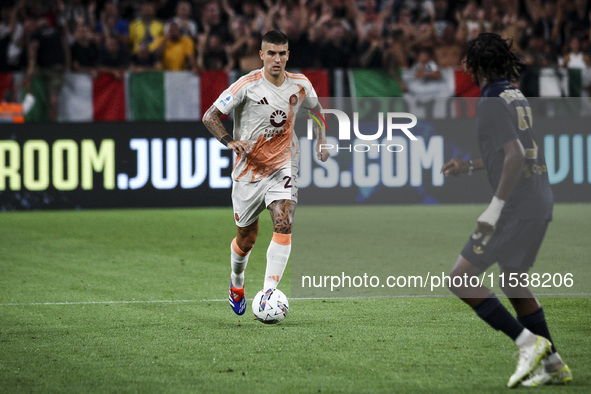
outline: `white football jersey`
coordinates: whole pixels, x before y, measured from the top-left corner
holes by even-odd
[[[299,142],[294,131],[295,118],[300,106],[315,107],[318,102],[317,95],[309,80],[302,74],[285,73],[286,79],[280,87],[276,86],[264,78],[264,68],[252,72],[240,78],[221,94],[214,104],[223,114],[228,114],[234,109],[234,128],[233,132],[235,140],[246,140],[251,142],[251,152],[247,155],[239,155],[231,175],[234,181],[255,182],[270,176],[280,169],[287,168],[297,169],[299,165]]]

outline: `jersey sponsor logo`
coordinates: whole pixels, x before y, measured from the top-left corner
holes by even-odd
[[[264,105],[269,105],[268,101],[267,101],[266,97],[263,97],[259,102],[258,100],[257,104]]]
[[[271,114],[269,122],[275,127],[281,127],[286,123],[287,119],[287,115],[284,111],[280,110],[276,110]]]

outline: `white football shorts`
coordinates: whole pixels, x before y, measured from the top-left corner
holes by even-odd
[[[232,200],[236,225],[239,227],[245,227],[253,223],[258,217],[273,201],[282,200],[291,200],[297,203],[298,190],[296,180],[298,171],[297,168],[286,168],[278,171],[269,177],[257,182],[252,182],[234,181],[232,187]]]

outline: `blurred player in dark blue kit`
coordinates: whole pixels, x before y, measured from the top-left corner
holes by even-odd
[[[471,175],[473,171],[485,170],[495,194],[490,204],[477,220],[477,229],[468,240],[451,271],[450,290],[475,310],[478,316],[494,328],[508,335],[519,348],[519,358],[516,370],[507,383],[508,387],[535,386],[546,384],[565,384],[572,380],[572,374],[552,344],[542,307],[527,285],[521,280],[532,266],[552,217],[553,201],[544,158],[535,141],[532,126],[532,112],[528,102],[519,89],[509,83],[516,80],[521,62],[510,49],[512,45],[495,33],[483,33],[469,43],[465,63],[466,70],[472,73],[482,91],[477,110],[477,137],[482,159],[466,161],[453,158],[443,166],[442,171],[446,176],[465,174]],[[494,293],[486,287],[471,287],[466,281],[454,280],[478,275],[497,262],[506,279],[512,274],[520,279],[519,286],[511,287],[506,280],[502,289],[510,301],[517,314],[517,319],[504,307]]]

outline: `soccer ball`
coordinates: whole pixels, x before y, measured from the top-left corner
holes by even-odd
[[[264,289],[258,292],[254,298],[252,306],[252,309],[256,319],[266,324],[272,324],[280,322],[286,317],[289,307],[288,299],[283,292],[275,288],[271,288],[269,289]]]

